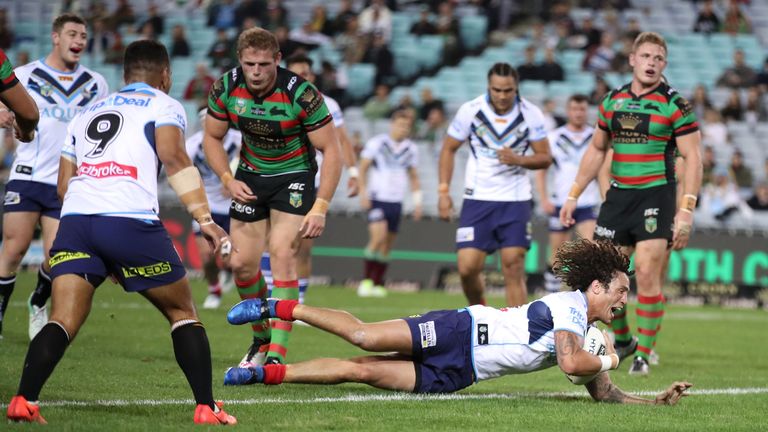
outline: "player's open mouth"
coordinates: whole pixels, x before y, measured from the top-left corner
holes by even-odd
[[[79,54],[84,50],[81,48],[70,48],[70,51],[75,54]]]
[[[656,72],[652,69],[648,69],[645,71],[646,75],[650,76],[654,76]]]

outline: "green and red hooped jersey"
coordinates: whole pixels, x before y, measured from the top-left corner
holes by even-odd
[[[657,88],[648,93],[637,96],[632,93],[629,84],[608,93],[604,98],[599,107],[597,126],[608,133],[614,152],[611,168],[612,185],[621,188],[640,189],[675,183],[675,170],[676,138],[699,130],[698,123],[690,103],[674,89],[662,82]]]
[[[225,74],[212,84],[208,100],[208,113],[216,119],[228,122],[242,132],[243,142],[241,147],[239,169],[262,175],[273,175],[304,171],[316,171],[315,151],[306,134],[329,123],[332,119],[321,94],[312,84],[282,67],[278,67],[275,87],[264,97],[257,97],[248,90],[241,67],[236,67]]]
[[[8,89],[12,87],[18,83],[18,80],[14,72],[13,67],[5,52],[0,48],[0,92]]]

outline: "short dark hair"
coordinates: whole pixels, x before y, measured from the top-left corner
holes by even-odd
[[[165,68],[170,68],[170,59],[166,48],[162,43],[152,40],[138,40],[129,44],[125,51],[123,65],[124,73],[124,77],[132,76],[134,73],[142,71],[148,73],[160,73]]]
[[[489,70],[487,75],[488,81],[492,75],[495,75],[503,77],[507,77],[512,76],[515,80],[515,82],[519,82],[519,76],[517,70],[512,66],[508,63],[502,62],[498,62],[493,65]]]
[[[76,14],[72,13],[65,13],[60,15],[55,18],[52,24],[52,31],[55,33],[59,33],[62,29],[66,23],[74,23],[83,25],[87,27],[87,22],[80,16]]]
[[[313,61],[310,57],[305,54],[301,52],[297,52],[285,58],[286,67],[290,68],[291,65],[296,64],[307,64],[311,69],[313,66]]]
[[[629,268],[630,260],[616,246],[606,241],[593,241],[581,238],[566,242],[556,251],[553,267],[553,273],[573,290],[585,291],[595,279],[607,287],[615,276],[616,273],[624,273],[630,276]]]
[[[590,102],[588,96],[580,93],[576,93],[571,95],[568,100],[568,103],[572,102],[579,103],[586,103]]]

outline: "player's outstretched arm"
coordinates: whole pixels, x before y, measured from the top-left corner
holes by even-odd
[[[183,130],[175,126],[161,126],[155,130],[156,146],[158,157],[165,167],[169,183],[190,214],[200,226],[201,231],[213,250],[217,252],[221,249],[222,255],[227,255],[231,250],[231,244],[228,236],[222,228],[215,224],[212,218],[207,198],[199,171],[193,165],[186,151],[184,139]]]
[[[452,200],[450,196],[450,184],[454,168],[455,158],[455,153],[463,143],[447,134],[444,139],[439,158],[439,166],[438,171],[439,179],[438,192],[439,196],[438,201],[438,207],[439,217],[444,220],[451,220],[453,208]]]
[[[34,132],[39,120],[39,112],[37,106],[34,101],[21,84],[17,82],[16,84],[0,93],[0,101],[10,109],[15,115],[17,138],[23,142],[30,142],[34,137]]]
[[[672,383],[666,390],[660,393],[653,399],[648,399],[626,393],[619,388],[611,381],[608,373],[600,373],[595,379],[585,385],[593,399],[599,402],[634,404],[661,405],[676,405],[682,397],[687,396],[686,390],[690,388],[692,384],[688,382],[682,381]]]

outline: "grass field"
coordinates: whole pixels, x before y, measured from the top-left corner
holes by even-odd
[[[668,309],[658,347],[662,362],[645,378],[627,376],[628,361],[611,378],[624,390],[651,396],[675,380],[685,379],[694,383],[693,394],[674,407],[622,406],[594,403],[583,388],[570,384],[557,368],[522,376],[510,376],[480,383],[454,395],[428,397],[382,391],[359,385],[319,386],[299,385],[232,387],[222,386],[223,370],[239,361],[249,343],[249,329],[226,324],[225,309],[200,312],[212,346],[215,394],[238,419],[240,428],[257,431],[361,430],[368,431],[520,430],[593,431],[598,429],[646,431],[665,430],[764,430],[768,411],[768,313],[760,311],[674,306]],[[192,426],[193,402],[186,382],[174,359],[168,324],[140,295],[124,293],[117,287],[107,283],[97,291],[90,318],[41,393],[42,412],[52,430],[134,430],[138,431],[187,430]],[[346,309],[365,320],[382,320],[437,309],[462,307],[463,297],[435,292],[412,294],[393,293],[387,299],[360,299],[349,289],[320,287],[309,290],[309,304]],[[28,340],[26,300],[33,282],[33,275],[21,275],[4,324],[3,339],[0,343],[0,401],[3,410],[17,388]],[[295,326],[288,358],[294,361],[322,356],[352,356],[361,352],[335,337],[307,327]],[[205,294],[202,282],[194,281],[195,296],[200,303]],[[26,426],[0,423],[0,430],[20,430]],[[225,296],[227,307],[237,300],[233,291]],[[491,304],[500,305],[502,299],[497,297]]]

